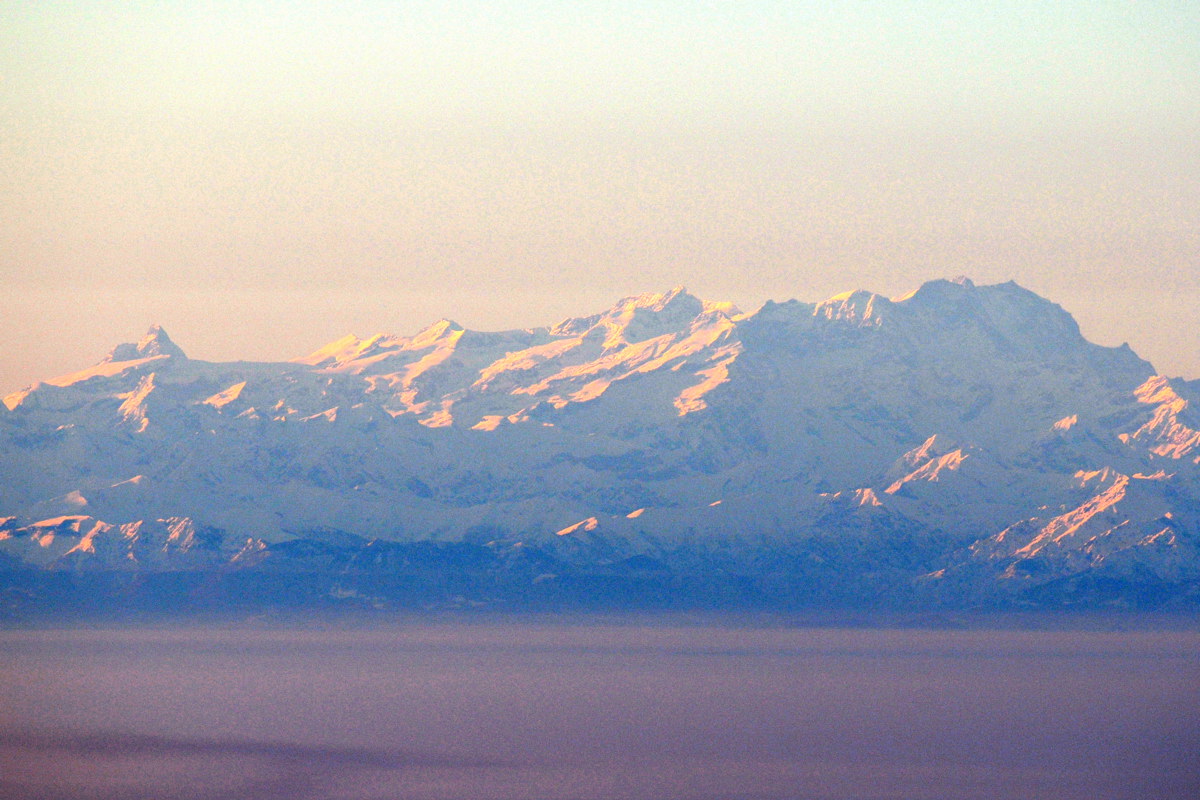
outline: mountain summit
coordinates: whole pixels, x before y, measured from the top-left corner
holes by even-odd
[[[158,356],[169,356],[179,358],[186,358],[185,352],[173,342],[162,327],[156,324],[151,326],[147,332],[138,342],[121,344],[114,348],[104,360],[110,362],[116,362],[133,360]]]
[[[439,586],[458,585],[475,603],[572,596],[572,602],[602,602],[594,593],[675,586],[672,603],[699,603],[710,591],[764,604],[854,603],[867,596],[898,603],[1185,603],[1200,595],[1200,421],[1196,383],[1168,380],[1128,349],[1092,345],[1064,309],[1013,283],[985,286],[959,279],[932,281],[897,299],[859,289],[816,302],[769,303],[752,314],[675,289],[624,298],[606,310],[541,328],[478,333],[444,319],[414,335],[347,336],[294,361],[279,364],[193,362],[157,327],[93,367],[8,396],[0,424],[0,561],[28,589],[45,568],[86,575],[114,570],[269,571],[308,575],[334,596],[363,596],[384,584],[405,563]],[[466,578],[440,555],[469,558]]]

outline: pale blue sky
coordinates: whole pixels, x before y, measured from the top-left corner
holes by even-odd
[[[159,321],[192,356],[215,359],[295,357],[345,333],[412,332],[444,315],[481,329],[532,326],[604,307],[622,295],[685,283],[697,294],[754,308],[767,298],[815,300],[850,287],[901,295],[926,279],[964,273],[983,283],[1014,279],[1073,311],[1089,337],[1108,345],[1126,341],[1165,372],[1200,377],[1200,54],[1200,5],[1182,2],[788,3],[758,2],[604,2],[274,3],[4,3],[0,8],[0,279],[7,300],[0,349],[0,392],[85,365]]]

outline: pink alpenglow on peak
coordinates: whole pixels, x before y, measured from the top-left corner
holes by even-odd
[[[884,297],[864,290],[855,290],[835,295],[816,305],[813,312],[814,316],[830,320],[866,326],[879,326],[893,302]]]
[[[152,326],[142,338],[136,343],[126,343],[119,345],[110,352],[104,361],[111,362],[117,362],[128,361],[158,356],[168,356],[180,358],[186,358],[185,352],[173,342],[162,327],[156,324]]]
[[[155,325],[137,342],[118,345],[100,362],[86,369],[37,382],[25,390],[13,393],[3,398],[5,408],[12,409],[25,403],[28,398],[49,387],[65,388],[96,378],[113,378],[124,374],[135,375],[140,374],[140,368],[145,365],[169,359],[187,360],[185,352],[174,343],[160,326]]]

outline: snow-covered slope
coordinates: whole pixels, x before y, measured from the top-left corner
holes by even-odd
[[[973,583],[1031,586],[1131,559],[1162,580],[1192,580],[1200,519],[1200,394],[1195,383],[1168,380],[1126,347],[1104,348],[1085,341],[1067,311],[1012,283],[984,287],[959,279],[933,281],[898,299],[855,290],[818,303],[769,303],[753,314],[695,297],[681,288],[624,298],[607,310],[543,328],[487,333],[443,320],[413,336],[348,336],[287,363],[212,363],[191,359],[157,326],[138,343],[118,345],[102,363],[7,396],[0,414],[0,552],[13,564],[55,568],[158,569],[227,564],[292,540],[349,536],[355,541],[480,541],[536,547],[576,565],[645,557],[676,571],[705,560],[751,571],[767,567],[791,581],[853,581],[857,571],[971,594]],[[801,567],[837,563],[836,573]],[[779,567],[781,552],[800,559]]]

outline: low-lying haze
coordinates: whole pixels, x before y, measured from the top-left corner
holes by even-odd
[[[0,635],[0,697],[5,709],[0,745],[0,795],[45,797],[338,798],[648,798],[988,798],[1178,798],[1196,795],[1197,686],[1195,632],[819,630],[796,628],[755,629],[693,624],[473,624],[390,626],[374,630],[163,630],[8,632]]]

